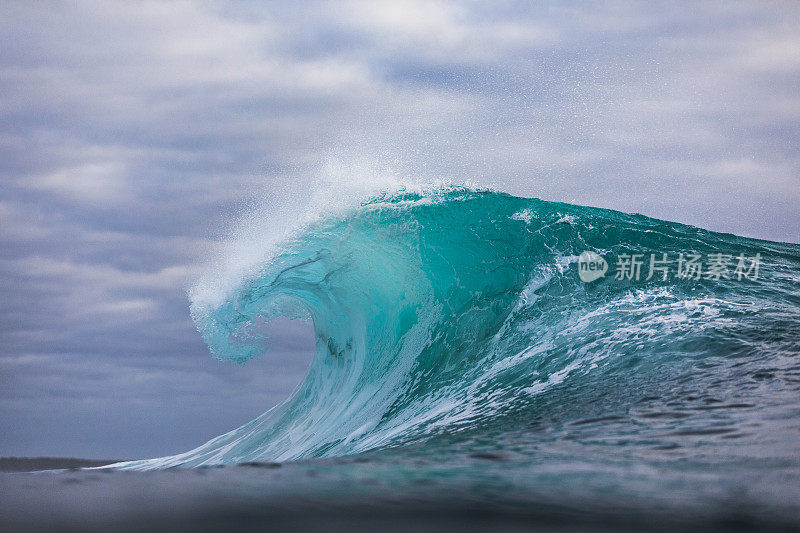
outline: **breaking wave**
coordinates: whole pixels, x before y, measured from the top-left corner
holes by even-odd
[[[329,457],[423,442],[438,436],[479,435],[488,431],[511,432],[528,423],[541,407],[539,400],[557,389],[572,391],[572,403],[584,388],[613,388],[621,375],[636,383],[685,369],[687,362],[717,358],[759,358],[800,353],[799,247],[715,233],[685,225],[601,209],[515,197],[504,193],[460,187],[439,187],[424,191],[401,191],[379,194],[351,209],[317,217],[261,255],[233,281],[204,278],[192,292],[192,317],[215,357],[242,363],[261,354],[269,340],[263,337],[263,323],[280,316],[311,320],[316,335],[316,353],[306,376],[289,399],[254,420],[191,451],[174,456],[119,465],[124,468],[154,468]],[[729,277],[677,278],[674,268],[664,280],[660,271],[649,280],[646,261],[640,279],[615,279],[612,268],[626,253],[675,259],[682,253],[732,255]],[[586,284],[578,276],[578,256],[587,249],[604,257],[610,267],[607,276]],[[761,258],[759,274],[741,279],[732,272],[738,255]]]

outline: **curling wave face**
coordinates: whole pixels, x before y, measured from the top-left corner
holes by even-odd
[[[587,420],[588,405],[600,399],[638,417],[608,430],[609,434],[637,434],[668,447],[671,435],[726,435],[734,439],[754,412],[790,422],[769,427],[773,437],[790,428],[794,406],[785,399],[798,393],[800,378],[800,246],[748,239],[614,211],[516,197],[491,191],[446,187],[424,192],[397,192],[378,196],[345,213],[320,218],[286,241],[250,275],[217,298],[194,298],[191,314],[215,357],[241,363],[260,354],[265,342],[257,324],[281,316],[310,318],[316,334],[316,355],[305,378],[287,401],[249,423],[182,455],[122,464],[123,468],[157,468],[339,456],[415,443],[494,440],[523,431],[555,412],[562,422]],[[611,266],[625,254],[726,254],[762,257],[758,278],[682,279],[673,276],[618,280],[610,274],[588,284],[578,277],[577,256],[587,249],[603,256]],[[758,376],[769,371],[771,388],[766,396]],[[690,409],[692,417],[658,415]],[[669,426],[649,426],[654,419]]]

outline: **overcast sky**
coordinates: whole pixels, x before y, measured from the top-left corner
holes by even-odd
[[[303,375],[313,346],[307,326],[286,322],[273,326],[274,346],[263,358],[241,367],[212,359],[190,321],[186,291],[197,268],[226,236],[232,220],[248,205],[307,189],[322,174],[368,180],[374,167],[423,180],[438,178],[492,185],[514,194],[619,209],[753,237],[800,243],[800,2],[706,3],[541,3],[357,2],[309,3],[219,2],[35,2],[0,1],[0,454],[132,458],[180,452],[254,417],[286,396]]]

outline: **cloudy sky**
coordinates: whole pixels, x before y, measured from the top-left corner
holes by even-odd
[[[228,236],[232,222],[253,203],[278,205],[287,194],[305,194],[320,178],[370,180],[376,172],[490,185],[515,194],[625,210],[759,238],[800,243],[800,2],[609,4],[587,7],[580,3],[446,2],[442,1],[295,3],[235,2],[36,2],[5,0],[0,3],[0,454],[132,458],[180,452],[251,419],[286,396],[303,375],[313,346],[307,326],[286,321],[273,326],[273,347],[263,358],[242,367],[212,359],[190,321],[186,291],[197,270]]]

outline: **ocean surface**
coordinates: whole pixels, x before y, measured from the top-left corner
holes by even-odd
[[[800,528],[800,245],[755,240],[631,214],[458,187],[384,193],[350,208],[318,216],[256,258],[234,278],[222,267],[191,290],[193,319],[215,357],[241,363],[259,355],[269,343],[263,324],[278,316],[312,320],[318,348],[307,375],[289,399],[258,418],[191,451],[174,456],[115,464],[107,469],[0,475],[0,525],[48,527],[67,520],[76,527],[191,527],[210,529],[261,524],[347,530],[357,526],[400,530],[412,522],[420,528],[591,529],[755,528],[790,529]]]

